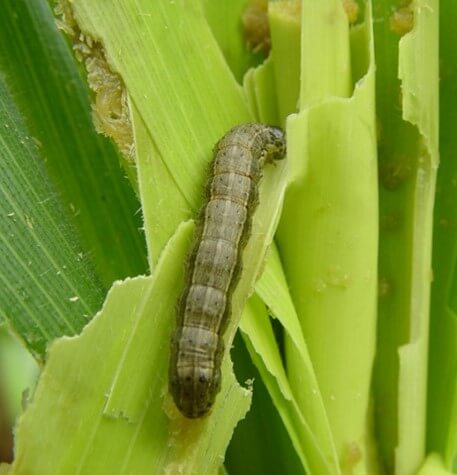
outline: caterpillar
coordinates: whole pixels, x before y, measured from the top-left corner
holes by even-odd
[[[223,335],[230,317],[231,305],[231,296],[240,276],[242,252],[249,237],[252,217],[258,202],[258,186],[264,164],[284,158],[286,149],[284,132],[279,128],[260,124],[250,123],[235,127],[220,139],[214,149],[214,158],[206,191],[206,199],[197,223],[194,242],[188,259],[185,288],[178,302],[177,323],[171,339],[169,374],[169,390],[178,409],[187,418],[200,418],[208,413],[221,386],[221,363],[224,350]]]

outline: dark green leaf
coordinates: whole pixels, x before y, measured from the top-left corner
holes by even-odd
[[[39,358],[44,356],[47,344],[54,338],[63,334],[70,335],[77,334],[99,307],[102,300],[101,288],[81,247],[76,240],[74,230],[65,217],[56,193],[49,181],[33,140],[27,133],[3,81],[0,81],[0,238],[2,251],[0,255],[0,314],[25,341],[32,352]]]
[[[110,142],[96,133],[92,124],[88,90],[79,73],[77,65],[67,44],[55,25],[52,12],[45,0],[7,0],[2,3],[2,14],[0,18],[0,66],[6,75],[6,80],[20,111],[26,118],[27,127],[40,145],[47,169],[64,203],[64,208],[76,225],[84,248],[89,252],[89,259],[94,262],[103,285],[107,288],[115,279],[144,273],[146,268],[145,246],[139,229],[142,225],[139,210],[140,206],[120,166],[118,155]]]

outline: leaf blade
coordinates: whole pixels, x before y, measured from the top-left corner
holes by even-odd
[[[57,30],[52,12],[46,0],[38,0],[32,4],[26,1],[5,1],[0,24],[0,64],[6,75],[7,83],[30,131],[42,148],[46,161],[47,171],[60,195],[66,213],[73,222],[84,248],[90,252],[89,259],[93,261],[101,281],[107,289],[115,279],[142,273],[146,270],[146,259],[143,238],[140,233],[141,219],[137,212],[139,205],[134,193],[119,164],[119,157],[112,144],[105,138],[96,133],[92,121],[88,87],[81,78],[78,65],[61,33]]]
[[[27,133],[4,84],[0,82],[0,115],[3,126],[0,136],[1,145],[0,196],[0,237],[4,251],[0,254],[1,264],[0,279],[2,283],[0,291],[1,315],[21,337],[38,360],[44,357],[47,343],[57,336],[77,333],[91,317],[101,303],[102,293],[96,277],[79,244],[75,238],[73,229],[67,221],[41,163],[35,145]]]

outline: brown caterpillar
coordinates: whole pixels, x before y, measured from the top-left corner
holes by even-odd
[[[186,274],[186,285],[179,302],[176,328],[172,335],[169,374],[169,389],[180,412],[189,419],[203,417],[210,409],[220,388],[221,380],[221,362],[224,351],[223,334],[229,320],[231,308],[231,296],[240,276],[242,251],[249,237],[252,215],[258,203],[258,183],[261,177],[264,163],[285,158],[285,136],[281,129],[260,124],[244,124],[230,130],[214,147],[214,159],[207,188],[207,199],[201,211],[194,242]]]

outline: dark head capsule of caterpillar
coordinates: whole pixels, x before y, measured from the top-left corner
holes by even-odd
[[[269,136],[265,146],[266,160],[265,158],[266,163],[270,163],[275,160],[281,160],[285,158],[286,152],[286,144],[285,135],[282,129],[276,127],[270,126],[265,127]]]

